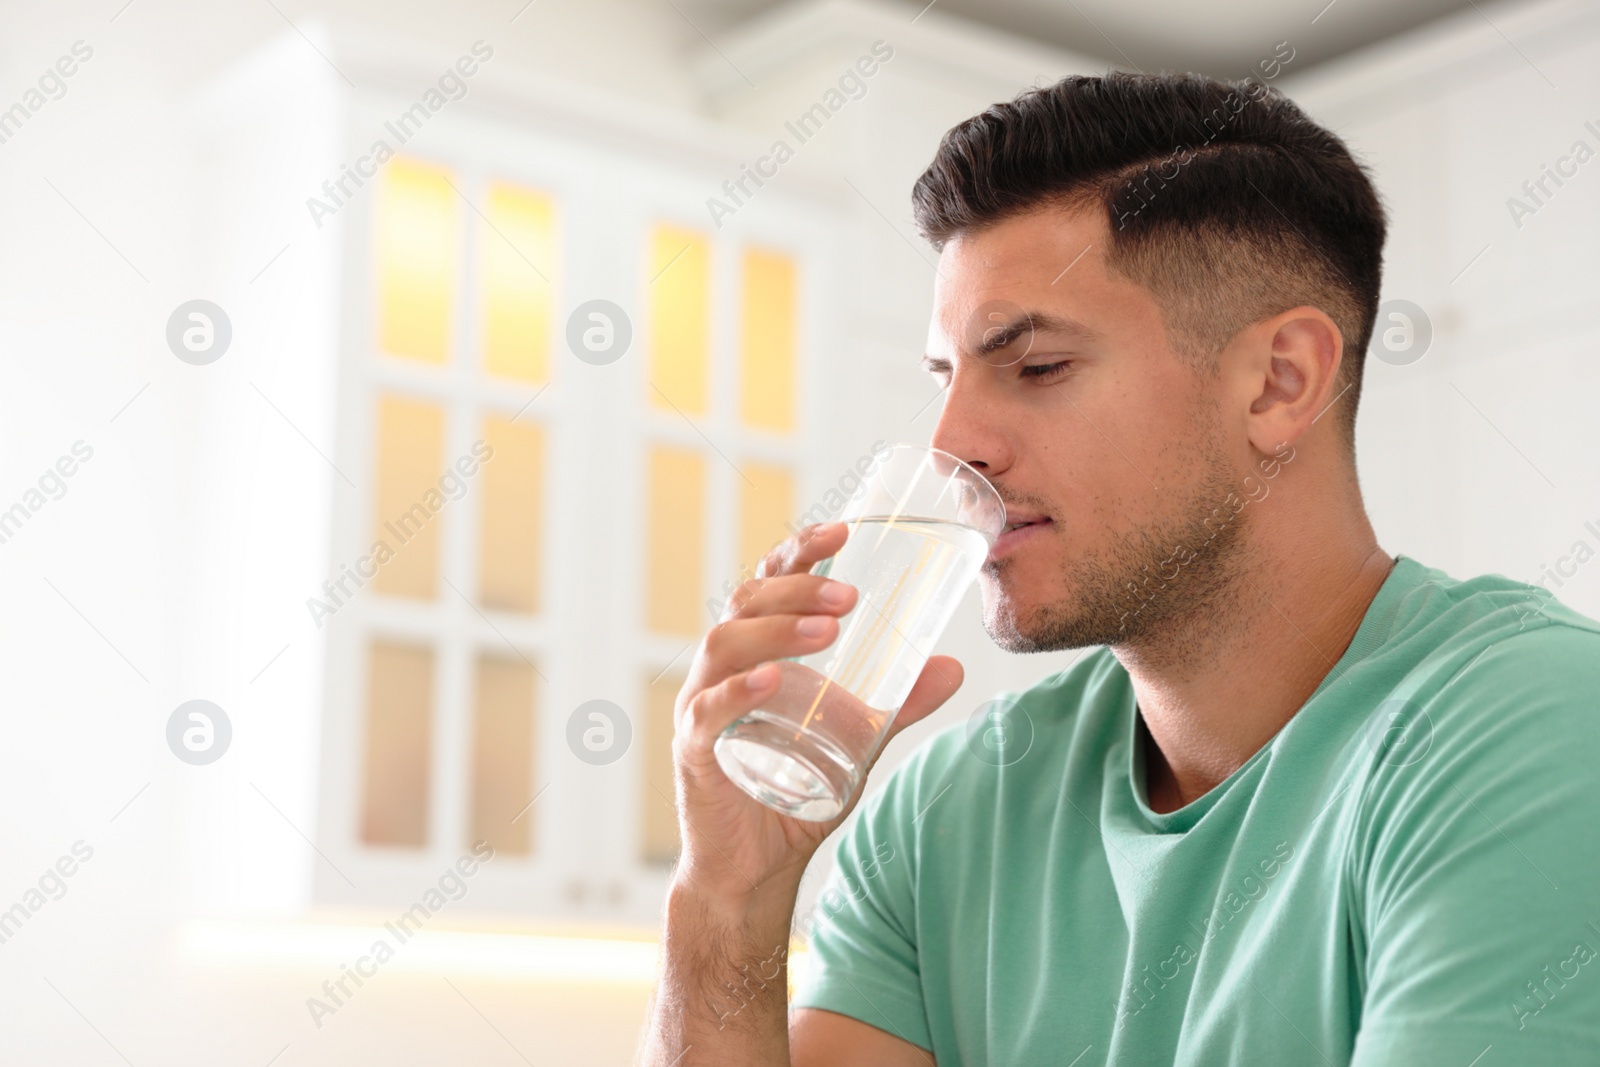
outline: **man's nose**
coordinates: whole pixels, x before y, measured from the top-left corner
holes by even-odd
[[[986,396],[971,371],[981,372],[989,368],[980,365],[969,369],[969,373],[956,373],[945,390],[943,405],[929,445],[956,456],[992,480],[1011,465],[1012,447],[1005,429],[1004,416],[992,397]]]

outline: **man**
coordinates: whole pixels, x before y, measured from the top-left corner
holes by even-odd
[[[926,364],[946,394],[932,444],[964,459],[994,482],[1018,528],[995,544],[980,577],[987,633],[1009,652],[1105,646],[916,749],[837,843],[838,871],[806,924],[812,961],[786,1018],[786,952],[801,873],[833,824],[795,822],[757,805],[723,777],[711,752],[718,731],[762,701],[762,663],[827,647],[856,596],[807,570],[844,544],[842,525],[814,526],[772,551],[732,612],[706,635],[678,702],[675,747],[684,847],[667,899],[664,964],[644,1051],[647,1063],[846,1065],[1332,1064],[1409,1067],[1600,1063],[1600,718],[1600,626],[1532,587],[1491,575],[1462,581],[1380,547],[1363,509],[1354,462],[1354,416],[1379,294],[1385,218],[1370,180],[1341,143],[1273,89],[1201,78],[1110,74],[1029,91],[951,129],[913,191],[918,226],[941,254]],[[955,659],[933,656],[895,723],[901,729],[947,701],[963,677]]]

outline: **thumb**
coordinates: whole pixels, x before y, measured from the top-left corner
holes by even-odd
[[[964,669],[959,661],[950,656],[936,655],[929,658],[907,697],[890,730],[889,737],[926,717],[945,703],[960,687],[964,679]]]
[[[887,735],[868,766],[868,770],[875,766],[889,740],[911,725],[925,718],[945,703],[960,687],[964,679],[964,670],[959,661],[949,656],[937,655],[928,658],[922,671],[903,704]],[[862,774],[863,787],[856,789],[848,803],[827,830],[829,834],[847,819],[860,801],[865,792],[866,773]]]

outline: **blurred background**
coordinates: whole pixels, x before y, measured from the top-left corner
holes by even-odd
[[[927,331],[934,257],[911,226],[908,191],[948,127],[995,101],[1074,72],[1185,69],[1278,85],[1368,162],[1391,211],[1385,294],[1357,424],[1360,471],[1382,544],[1462,577],[1492,571],[1537,584],[1600,616],[1600,422],[1600,161],[1600,4],[1397,0],[1174,2],[627,0],[467,0],[461,2],[98,0],[0,7],[0,655],[5,731],[0,773],[0,1061],[22,1064],[627,1064],[655,973],[658,910],[677,847],[669,752],[672,704],[697,641],[763,551],[803,523],[833,518],[878,443],[927,442],[941,399],[916,363]],[[975,589],[939,646],[967,667],[958,696],[890,747],[868,789],[927,736],[1071,663],[1081,653],[1005,656],[983,634]],[[825,847],[806,880],[804,912],[832,858]]]

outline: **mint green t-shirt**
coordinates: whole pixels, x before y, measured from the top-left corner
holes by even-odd
[[[1104,648],[917,748],[837,840],[838,865],[816,908],[797,923],[812,950],[792,1004],[845,1013],[933,1052],[939,1065],[1345,1065],[1403,1067],[1600,1065],[1600,626],[1533,587],[1493,575],[1464,581],[1400,556],[1343,655],[1294,718],[1229,778],[1182,810],[1158,815],[1146,805],[1141,721],[1127,673]]]

